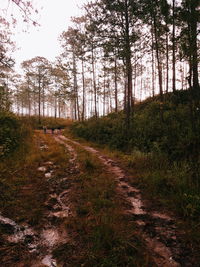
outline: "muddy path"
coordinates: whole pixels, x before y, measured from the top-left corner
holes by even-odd
[[[66,152],[70,156],[66,176],[57,178],[55,172],[58,167],[54,162],[50,161],[41,163],[41,165],[35,172],[41,174],[48,184],[49,190],[49,194],[45,203],[44,204],[46,208],[44,216],[42,217],[40,225],[42,225],[40,228],[31,226],[28,222],[22,224],[18,223],[11,219],[4,216],[0,213],[0,227],[5,229],[5,233],[3,237],[5,244],[3,245],[11,246],[14,248],[20,245],[25,251],[21,253],[30,254],[30,261],[25,262],[21,259],[15,263],[7,265],[1,262],[0,266],[14,266],[19,267],[28,266],[32,267],[45,266],[54,267],[59,266],[53,256],[53,252],[55,248],[70,241],[70,237],[65,225],[65,219],[71,216],[74,216],[73,207],[70,198],[70,194],[73,187],[73,180],[72,175],[77,174],[78,170],[78,165],[76,162],[76,151],[69,145],[65,144]],[[40,150],[48,150],[48,142],[47,144],[41,141],[40,144]],[[56,141],[62,144],[60,140],[55,138]]]
[[[144,241],[148,250],[154,261],[156,266],[172,267],[175,266],[200,266],[194,259],[191,249],[185,246],[182,237],[183,235],[177,227],[176,218],[155,209],[149,208],[148,203],[143,198],[142,193],[137,186],[129,183],[129,175],[119,164],[99,151],[89,146],[83,145],[62,135],[53,135],[48,137],[56,141],[56,146],[61,145],[69,156],[67,168],[62,176],[56,176],[57,164],[51,160],[42,162],[35,172],[40,173],[47,183],[49,188],[48,196],[44,204],[46,208],[40,225],[42,225],[39,229],[27,223],[16,222],[0,213],[0,226],[6,229],[4,237],[7,243],[14,247],[20,245],[24,249],[24,253],[29,254],[31,259],[28,264],[20,261],[12,266],[21,267],[29,266],[31,267],[46,266],[53,267],[60,266],[53,255],[56,248],[65,244],[73,243],[73,237],[67,228],[65,222],[71,217],[76,216],[74,204],[70,197],[74,189],[74,177],[80,173],[80,166],[77,159],[77,154],[76,150],[77,146],[98,158],[110,174],[117,182],[117,194],[123,201],[124,208],[123,212],[128,221],[134,221],[138,234]],[[48,150],[48,142],[39,142],[40,150],[44,151]]]
[[[183,266],[199,266],[193,258],[191,248],[186,247],[182,239],[182,234],[177,228],[176,219],[173,217],[161,212],[155,208],[155,210],[149,209],[146,201],[143,200],[141,191],[136,187],[128,183],[128,174],[113,160],[104,155],[97,150],[91,147],[83,145],[64,136],[61,135],[55,138],[60,143],[66,146],[73,145],[78,146],[91,153],[97,157],[105,165],[107,169],[115,178],[117,182],[117,191],[120,197],[124,198],[124,212],[127,216],[127,220],[131,220],[135,222],[139,234],[145,242],[147,247],[155,262],[156,266],[174,267]]]

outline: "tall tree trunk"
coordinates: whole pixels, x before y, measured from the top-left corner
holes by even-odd
[[[169,91],[169,40],[168,31],[166,34],[166,93],[170,92]]]
[[[127,104],[127,80],[126,71],[124,71],[124,109],[126,112]]]
[[[57,97],[55,93],[54,100],[54,117],[56,120],[57,116]]]
[[[126,113],[127,125],[129,129],[130,123],[130,119],[132,103],[131,104],[132,100],[131,98],[132,96],[132,69],[131,56],[130,37],[130,24],[129,17],[128,4],[128,0],[125,0],[125,34],[126,52],[126,59],[125,57],[126,62],[126,66],[127,84],[127,98]]]
[[[163,100],[163,89],[162,72],[162,67],[160,57],[160,55],[159,40],[157,26],[157,22],[155,13],[152,15],[154,16],[153,19],[154,30],[155,42],[156,53],[157,63],[158,71],[159,85],[159,89],[161,100],[162,102]]]
[[[73,94],[74,93],[73,97],[74,107],[74,119],[77,120],[77,119],[80,120],[79,104],[78,94],[78,90],[77,75],[77,70],[75,58],[75,54],[73,51],[73,70],[74,86],[74,90]]]
[[[94,113],[96,118],[98,117],[97,112],[97,93],[96,80],[95,69],[94,54],[94,49],[92,44],[92,67],[93,81],[94,97]]]
[[[115,82],[115,112],[118,112],[118,95],[117,80],[117,59],[115,54],[115,64],[114,68],[115,72],[115,80],[114,78]]]
[[[41,75],[39,70],[38,83],[38,121],[40,125],[41,122]]]
[[[198,11],[195,9],[198,7],[198,3],[195,0],[191,1],[191,47],[192,65],[192,70],[193,76],[192,78],[193,86],[195,89],[199,89],[199,85],[198,70],[198,56],[197,39],[197,27],[198,15]]]
[[[83,89],[82,96],[82,122],[85,118],[85,84],[84,69],[84,62],[83,58],[81,59],[82,65],[82,91]]]
[[[31,115],[31,100],[30,87],[30,81],[28,76],[28,82],[27,80],[28,84],[28,89],[27,87],[28,91],[28,112],[30,118]]]
[[[103,88],[104,86],[103,97],[103,116],[105,116],[106,106],[106,76],[105,65],[104,67],[104,83]]]
[[[45,114],[45,85],[43,80],[42,87],[42,103],[43,111],[43,115],[42,115],[44,118]]]
[[[151,27],[152,25],[151,30],[152,46],[151,50],[152,64],[151,66],[152,70],[152,95],[154,98],[155,94],[155,77],[154,62],[154,40],[153,31],[154,33],[153,28],[153,24],[152,22]]]
[[[175,20],[175,1],[177,0],[173,0],[172,13],[173,13],[172,16],[172,89],[174,93],[176,90],[176,56],[175,58],[176,50],[175,33],[175,27],[176,29]]]
[[[60,119],[61,117],[61,102],[60,93],[59,91],[58,102],[58,115]]]

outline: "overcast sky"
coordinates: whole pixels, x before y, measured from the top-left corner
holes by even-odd
[[[17,28],[16,26],[15,30],[15,34],[14,39],[19,49],[14,55],[18,66],[24,60],[29,59],[36,56],[44,56],[50,60],[54,60],[57,55],[59,55],[60,49],[58,38],[61,33],[69,27],[70,23],[70,17],[75,16],[81,15],[81,11],[79,7],[88,2],[87,0],[34,0],[33,3],[35,2],[39,10],[38,21],[41,26],[37,27],[29,26],[28,32],[23,32],[19,21]],[[13,11],[14,7],[10,5],[8,9],[9,9],[9,14]],[[19,13],[14,14],[20,19],[21,14]],[[3,1],[8,3],[8,0],[0,0],[1,2]]]

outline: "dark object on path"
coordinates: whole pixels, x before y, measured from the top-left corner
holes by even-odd
[[[52,133],[53,134],[54,134],[54,130],[56,130],[52,127],[51,129]]]
[[[45,133],[46,135],[47,130],[47,126],[43,126],[44,135]]]

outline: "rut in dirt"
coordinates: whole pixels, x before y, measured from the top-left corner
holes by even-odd
[[[129,184],[125,171],[121,168],[118,165],[115,161],[102,154],[97,150],[91,147],[83,145],[64,136],[61,135],[57,137],[60,143],[73,144],[82,148],[96,156],[106,167],[108,171],[114,175],[117,182],[117,192],[124,198],[127,203],[124,208],[124,212],[128,217],[129,220],[133,220],[135,222],[139,232],[145,242],[147,247],[151,254],[157,266],[167,267],[190,266],[194,266],[194,263],[191,257],[191,251],[183,245],[184,243],[178,230],[176,224],[176,220],[170,216],[157,210],[149,211],[143,202],[141,193],[139,189]]]

